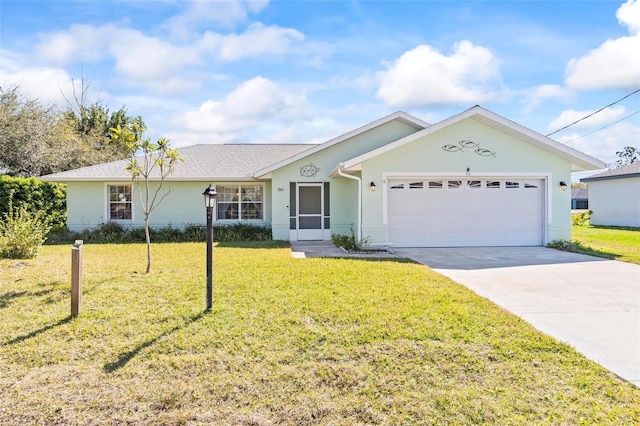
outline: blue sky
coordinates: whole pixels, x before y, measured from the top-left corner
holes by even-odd
[[[142,115],[154,139],[165,135],[177,147],[201,143],[307,143],[324,141],[400,109],[433,123],[476,105],[480,105],[543,134],[550,133],[640,88],[640,0],[616,1],[259,1],[165,0],[111,1],[1,0],[0,5],[0,85],[20,85],[30,96],[65,106],[63,92],[69,99],[82,74],[90,81],[90,101],[100,99],[114,110],[125,105],[130,115]],[[640,110],[640,92],[552,137],[611,164],[617,158],[615,152],[629,145],[640,149],[640,114],[624,118]]]

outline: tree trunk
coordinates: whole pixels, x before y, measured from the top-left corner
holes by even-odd
[[[148,213],[145,217],[144,228],[145,226],[145,234],[147,246],[147,265],[145,273],[149,273],[150,272],[151,262],[151,243],[150,239],[149,222],[149,216]]]

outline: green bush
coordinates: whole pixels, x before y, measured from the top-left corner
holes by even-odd
[[[53,226],[64,225],[66,221],[66,186],[54,183],[44,182],[32,177],[27,178],[17,177],[13,177],[4,175],[0,177],[0,217],[9,212],[9,199],[12,198],[13,208],[19,211],[24,205],[31,214],[40,214],[42,219],[46,219],[49,224]]]
[[[331,238],[333,243],[337,246],[346,249],[344,250],[352,251],[359,250],[359,247],[353,234],[349,235],[339,234],[332,234]]]
[[[572,225],[577,226],[589,226],[590,216],[592,213],[592,211],[588,210],[578,214],[576,214],[572,215]]]
[[[27,259],[36,257],[51,228],[45,215],[45,212],[39,211],[33,214],[24,203],[18,209],[13,206],[12,194],[10,194],[8,199],[7,212],[3,213],[3,219],[0,223],[0,258],[23,259]]]
[[[85,242],[106,243],[121,243],[144,242],[145,238],[144,228],[123,228],[119,223],[109,222],[97,228],[80,232],[73,232],[64,227],[55,227],[49,235],[47,242],[51,244],[71,243],[76,240],[81,240]],[[260,226],[242,223],[232,225],[214,227],[213,240],[221,242],[254,241],[272,241],[271,229]],[[185,242],[206,241],[206,227],[201,225],[189,224],[182,230],[171,226],[163,228],[150,228],[151,242]]]

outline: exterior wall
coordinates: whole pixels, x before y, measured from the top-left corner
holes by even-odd
[[[385,221],[386,178],[390,176],[423,176],[427,174],[449,176],[466,176],[467,167],[471,176],[494,175],[505,177],[514,177],[525,176],[546,179],[545,195],[547,202],[545,207],[546,227],[545,243],[561,239],[570,240],[571,232],[571,216],[570,207],[571,191],[561,191],[559,181],[570,182],[571,166],[569,162],[520,140],[471,119],[467,119],[364,162],[362,168],[363,196],[363,238],[371,237],[374,242],[387,243],[387,227]],[[449,153],[443,149],[443,145],[457,145],[460,140],[470,140],[479,144],[481,148],[492,151],[496,155],[479,156],[471,149]],[[372,180],[378,189],[373,193],[367,189]]]
[[[640,177],[600,180],[589,181],[589,209],[593,212],[590,219],[590,223],[594,225],[640,227]]]
[[[328,175],[338,163],[365,153],[398,139],[416,132],[415,128],[397,121],[392,121],[379,127],[353,137],[272,172],[272,188],[271,192],[273,205],[272,214],[273,239],[290,240],[290,214],[289,210],[290,192],[290,182],[330,182],[330,225],[332,234],[349,234],[351,228],[355,228],[357,220],[357,182],[351,179],[339,177],[331,178]],[[320,169],[315,177],[306,177],[301,175],[300,168],[311,163]]]
[[[169,188],[170,192],[151,214],[150,223],[153,228],[171,227],[181,228],[189,224],[206,224],[206,213],[202,193],[210,182],[177,182],[165,181],[161,194]],[[71,230],[78,231],[97,227],[108,222],[108,199],[107,188],[109,184],[118,185],[128,184],[131,182],[67,182],[67,227]],[[271,219],[270,199],[271,186],[269,182],[262,182],[264,186],[263,198],[264,220],[249,221],[249,223],[263,226],[268,225]],[[133,220],[116,220],[112,221],[127,227],[142,227],[144,223],[144,213],[140,210],[134,207]],[[244,184],[235,182],[224,182],[219,185]],[[139,196],[134,184],[134,200]],[[151,190],[157,189],[157,183],[151,183]],[[228,221],[216,221],[216,224],[230,223]]]

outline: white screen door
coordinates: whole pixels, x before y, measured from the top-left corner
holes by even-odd
[[[297,209],[297,226],[298,240],[323,240],[323,183],[297,183],[298,198]]]

